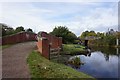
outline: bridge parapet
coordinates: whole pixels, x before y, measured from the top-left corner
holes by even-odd
[[[61,48],[62,46],[62,38],[61,37],[57,37],[53,35],[48,34],[45,32],[39,32],[37,35],[37,40],[38,40],[37,44],[39,52],[46,58],[49,59],[50,58],[49,54],[50,56],[50,50],[52,49]],[[45,51],[44,52],[44,50],[45,50]]]

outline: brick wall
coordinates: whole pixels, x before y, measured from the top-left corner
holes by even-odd
[[[50,49],[52,49],[61,48],[62,46],[62,38],[51,35],[50,35],[45,32],[41,32],[40,35],[41,33],[41,37],[38,41],[37,44],[38,50],[42,55],[43,56],[48,59],[50,59]]]
[[[48,39],[43,39],[42,42],[42,51],[43,49],[42,54],[43,56],[48,59],[51,58],[49,56],[50,50],[49,43]]]
[[[51,45],[51,48],[58,48],[62,46],[62,38],[61,37],[57,37],[53,35],[47,34],[46,32],[42,32],[41,35],[41,37],[46,37]]]
[[[42,39],[38,41],[37,44],[38,50],[41,54],[43,56],[48,59],[51,57],[49,57],[50,49],[49,43],[48,39],[44,38],[40,38]]]
[[[39,40],[37,43],[38,50],[41,54],[42,52],[42,40]]]
[[[21,42],[32,41],[36,40],[36,34],[28,32],[19,32],[19,33],[7,36],[3,37],[2,38],[2,45],[11,44],[13,44]]]

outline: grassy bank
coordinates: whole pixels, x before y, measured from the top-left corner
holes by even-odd
[[[1,45],[0,48],[4,49],[10,47],[12,45]]]
[[[81,45],[77,44],[64,44],[63,47],[63,51],[67,54],[73,54],[78,53],[82,53],[86,52],[85,47]]]
[[[28,65],[29,65],[31,76],[32,78],[36,80],[36,78],[80,78],[84,80],[86,79],[84,78],[90,78],[94,80],[94,78],[81,72],[79,72],[69,67],[62,64],[60,64],[53,62],[50,61],[41,56],[40,53],[33,51],[29,56],[27,60]]]

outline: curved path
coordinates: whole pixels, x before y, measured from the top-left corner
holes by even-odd
[[[36,48],[36,43],[34,42],[27,42],[23,43],[19,43],[3,50],[2,53],[2,78],[30,78],[29,67],[28,69],[27,61],[27,57],[30,52]]]

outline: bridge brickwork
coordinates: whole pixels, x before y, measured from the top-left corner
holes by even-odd
[[[20,43],[20,42],[33,41],[37,41],[36,34],[37,36],[37,34],[30,32],[20,32],[15,34],[2,37],[2,45],[11,44]]]
[[[50,49],[60,49],[62,46],[62,38],[61,37],[57,37],[53,35],[47,34],[46,32],[42,32],[41,31],[40,36],[37,43],[38,50],[42,55],[43,56],[48,59],[50,59]]]

